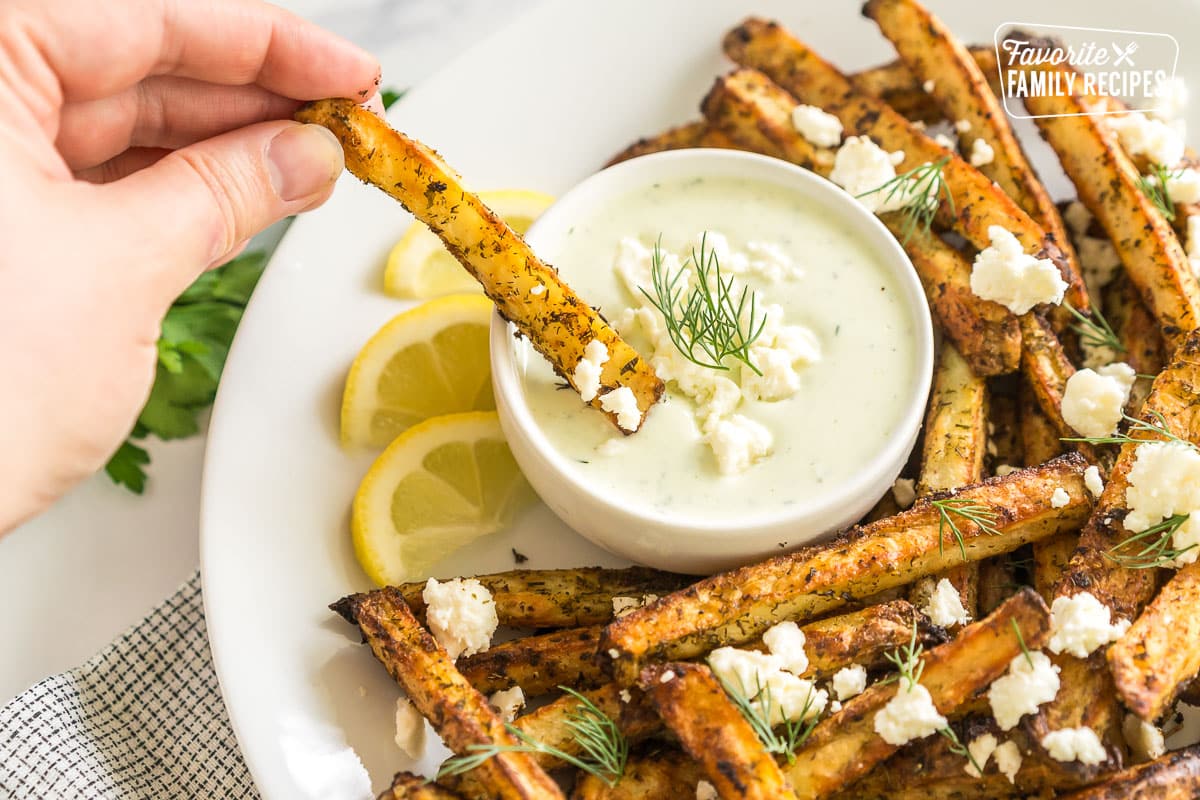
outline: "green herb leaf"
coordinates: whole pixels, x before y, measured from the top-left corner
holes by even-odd
[[[1162,164],[1155,163],[1152,167],[1152,174],[1139,176],[1137,183],[1139,188],[1153,203],[1168,221],[1174,222],[1176,216],[1175,207],[1169,191],[1169,181],[1180,177],[1184,174],[1184,169],[1173,170]]]
[[[146,473],[143,468],[151,460],[146,450],[126,440],[116,451],[105,466],[105,471],[116,484],[124,486],[132,492],[139,495],[143,493],[146,479]]]
[[[752,361],[749,350],[764,330],[766,317],[758,312],[757,294],[744,287],[740,293],[735,293],[734,278],[723,279],[717,253],[707,248],[707,234],[703,233],[699,248],[672,275],[664,265],[660,239],[655,245],[652,258],[653,296],[642,287],[642,292],[663,316],[672,343],[692,364],[716,370],[729,370],[724,362],[728,357],[740,361],[757,374],[762,374]],[[693,264],[694,278],[685,297],[687,263]]]
[[[938,730],[938,733],[949,741],[948,749],[952,753],[965,757],[976,771],[978,775],[982,775],[983,769],[966,746],[962,744],[954,730],[949,725]]]
[[[1094,437],[1061,437],[1061,441],[1072,442],[1083,442],[1093,444],[1140,444],[1157,440],[1173,441],[1194,449],[1197,448],[1193,443],[1174,434],[1166,426],[1165,416],[1159,411],[1153,410],[1149,412],[1158,422],[1151,422],[1125,414],[1121,415],[1128,424],[1126,432],[1118,432],[1110,436]],[[1150,438],[1132,436],[1137,433],[1152,434]]]
[[[939,555],[943,552],[945,530],[949,529],[957,543],[964,561],[967,560],[964,537],[954,517],[958,517],[974,524],[983,532],[989,535],[999,535],[999,530],[994,526],[1000,515],[995,509],[966,498],[956,497],[949,497],[931,501],[931,505],[939,512]]]
[[[859,198],[883,192],[884,202],[896,199],[907,199],[901,211],[904,216],[901,232],[901,243],[906,244],[919,227],[925,234],[929,231],[940,204],[939,198],[944,198],[951,212],[954,213],[954,200],[944,176],[944,168],[950,162],[951,156],[944,156],[935,162],[926,163],[900,174],[871,190],[855,196]]]
[[[1096,347],[1105,347],[1117,352],[1124,352],[1125,348],[1098,306],[1093,306],[1087,316],[1076,309],[1068,302],[1064,301],[1063,305],[1078,322],[1071,327],[1080,337],[1081,342]]]
[[[1173,566],[1178,558],[1198,545],[1193,544],[1183,548],[1175,548],[1173,542],[1174,533],[1189,519],[1190,514],[1176,514],[1139,533],[1131,535],[1114,546],[1104,554],[1106,558],[1128,569],[1147,569]],[[1129,548],[1140,545],[1140,549],[1132,553],[1126,552]]]
[[[1016,618],[1010,620],[1020,648],[1025,658],[1031,669],[1035,667],[1034,666],[1031,653],[1027,646]]]
[[[387,87],[382,90],[381,95],[382,102],[385,109],[389,109],[392,105],[403,97],[407,93],[407,89],[397,90],[391,87]]]
[[[897,673],[881,682],[885,684],[896,681],[902,681],[909,691],[918,684],[923,673],[924,665],[922,658],[924,648],[922,643],[918,643],[918,623],[914,620],[909,644],[890,653],[885,653],[885,658],[896,667]]]
[[[713,673],[732,702],[751,727],[767,752],[784,756],[789,764],[795,762],[795,753],[806,741],[819,722],[819,715],[810,713],[814,699],[815,687],[810,692],[797,719],[785,719],[778,729],[771,724],[775,713],[775,703],[769,686],[764,687],[756,674],[757,684],[753,695],[748,697],[741,687],[734,687],[714,671]]]

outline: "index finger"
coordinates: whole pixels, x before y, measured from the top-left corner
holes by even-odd
[[[375,90],[381,77],[378,61],[363,49],[289,12],[258,0],[139,0],[111,3],[80,3],[67,0],[19,0],[7,9],[23,17],[24,27],[60,81],[64,102],[103,98],[135,84],[150,75],[174,75],[220,84],[235,85],[256,84],[277,94],[300,100],[342,96],[364,102]]]

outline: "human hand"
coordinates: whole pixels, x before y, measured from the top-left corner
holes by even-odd
[[[159,322],[174,298],[204,270],[226,261],[259,230],[284,217],[324,203],[343,165],[340,147],[326,129],[289,121],[300,101],[333,96],[378,102],[379,65],[368,53],[292,15],[257,0],[7,0],[0,4],[0,235],[0,499],[0,535],[46,507],[76,483],[101,467],[131,429],[154,380]]]

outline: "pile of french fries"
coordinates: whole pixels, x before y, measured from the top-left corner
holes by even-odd
[[[792,127],[792,111],[803,102],[840,118],[846,135],[868,136],[887,151],[904,151],[903,170],[945,158],[945,192],[933,226],[903,238],[943,336],[922,442],[911,466],[918,500],[904,510],[889,496],[862,523],[827,542],[698,581],[647,569],[520,571],[478,577],[495,597],[500,623],[530,633],[454,663],[424,627],[420,583],[347,597],[336,604],[452,751],[464,755],[497,745],[495,756],[432,782],[403,772],[383,798],[692,798],[703,780],[722,798],[1190,798],[1200,796],[1200,747],[1143,760],[1124,735],[1129,718],[1170,727],[1174,705],[1200,672],[1200,562],[1175,570],[1135,568],[1110,555],[1129,535],[1121,523],[1136,441],[1116,445],[1079,442],[1060,411],[1064,388],[1082,354],[1071,316],[1061,307],[1019,315],[970,291],[971,262],[995,223],[1013,232],[1029,252],[1054,261],[1068,285],[1067,302],[1086,318],[1096,297],[1129,362],[1142,376],[1127,412],[1200,445],[1200,290],[1181,243],[1186,219],[1200,208],[1179,206],[1173,225],[1137,185],[1146,165],[1125,152],[1095,107],[1121,108],[1113,97],[1049,97],[1028,100],[1039,127],[1095,221],[1092,233],[1111,240],[1123,268],[1111,285],[1090,294],[1066,227],[1014,136],[996,96],[997,65],[992,47],[966,47],[914,0],[870,0],[863,9],[900,54],[897,62],[848,76],[777,23],[749,18],[728,33],[722,44],[738,68],[718,78],[701,105],[703,118],[638,141],[613,160],[689,146],[735,148],[776,156],[828,177],[835,153],[811,144]],[[349,169],[389,192],[441,235],[502,309],[568,379],[584,340],[595,334],[619,349],[620,339],[565,286],[534,298],[525,284],[558,279],[428,151],[347,102],[323,101],[301,111],[301,119],[328,124],[347,146]],[[803,677],[824,681],[843,667],[861,663],[873,677],[867,690],[817,722],[794,753],[772,753],[704,661],[718,647],[760,648],[763,632],[788,619],[802,625],[810,664]],[[1085,659],[1055,654],[1062,684],[1056,698],[1001,734],[983,694],[1017,656],[1047,644],[1052,600],[1087,590],[1131,626],[1115,643]],[[874,716],[899,690],[889,655],[922,644],[922,684],[955,733],[891,746],[871,726]],[[573,770],[556,754],[582,752],[573,726],[582,697],[614,723],[631,749],[619,777]],[[1024,759],[1011,780],[990,762],[980,775],[969,772],[960,745],[986,733],[1015,741]],[[1040,743],[1048,732],[1081,726],[1097,732],[1107,757],[1099,764],[1056,761]],[[945,631],[919,611],[940,578],[950,579],[975,622]],[[995,153],[978,169],[925,134],[926,124],[957,120],[963,147],[982,137]],[[483,694],[515,685],[547,702],[506,725]],[[663,389],[632,350],[627,368],[605,380],[633,387],[645,411]],[[985,524],[946,525],[945,498],[990,510]],[[1094,499],[1083,479],[1089,464],[1106,474],[1105,489]],[[660,598],[614,617],[614,597]],[[1154,430],[1134,430],[1135,440],[1156,439]],[[894,211],[882,219],[901,238]]]

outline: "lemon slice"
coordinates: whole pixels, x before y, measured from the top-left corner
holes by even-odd
[[[385,293],[396,297],[410,299],[432,298],[454,293],[480,291],[479,284],[444,247],[440,239],[422,223],[414,222],[388,255],[384,278]],[[532,223],[555,199],[551,196],[531,190],[499,190],[480,193],[481,199],[519,234],[524,234]]]
[[[432,564],[480,537],[507,527],[516,513],[536,497],[520,471],[504,439],[496,412],[473,412],[434,417],[405,431],[378,457],[360,485],[352,508],[352,536],[357,559],[368,576],[380,586],[421,578]]]
[[[386,447],[396,436],[421,421],[442,414],[495,408],[491,387],[488,336],[492,305],[484,296],[454,295],[427,302],[392,319],[365,344],[349,370],[341,411],[341,436],[344,444]]]

